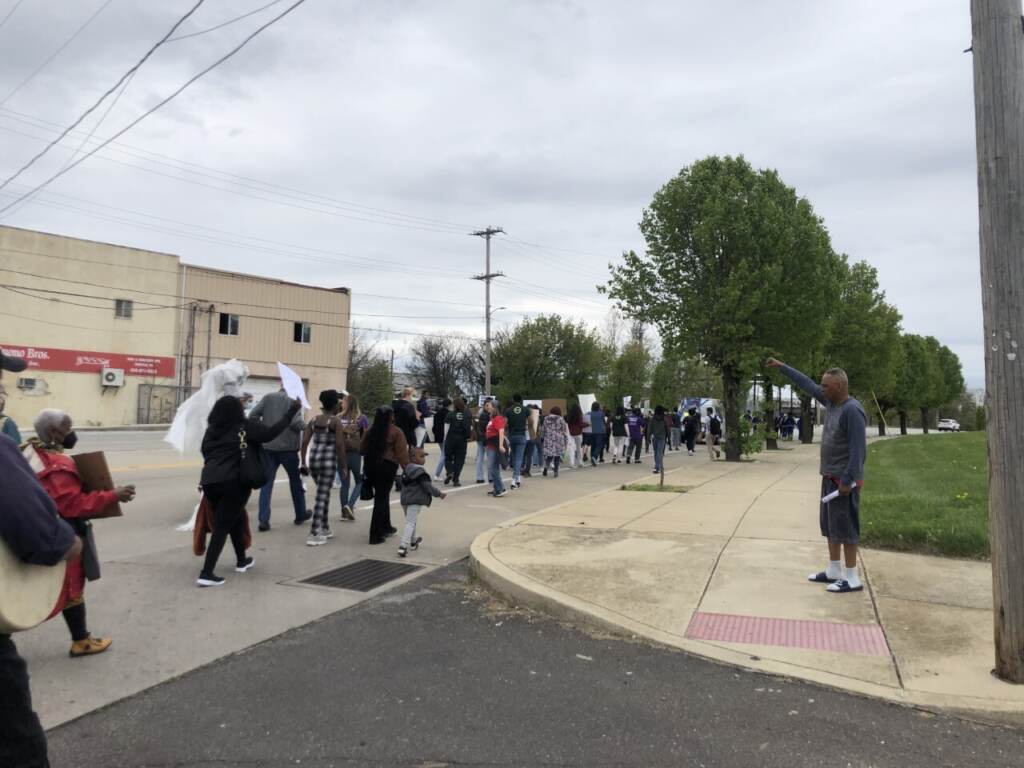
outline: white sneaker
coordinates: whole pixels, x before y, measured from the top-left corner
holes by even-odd
[[[312,547],[317,546],[321,546],[326,544],[328,540],[326,536],[322,534],[317,534],[315,535],[311,535],[307,540],[306,545]]]

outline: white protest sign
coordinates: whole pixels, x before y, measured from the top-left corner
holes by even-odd
[[[596,399],[595,394],[581,394],[578,396],[580,405],[582,411],[586,413],[591,411],[592,406]]]
[[[312,409],[306,397],[305,389],[300,376],[287,366],[278,361],[277,364],[282,385],[286,393],[292,398],[299,399],[304,409]]]
[[[631,399],[632,401],[631,395],[628,395],[623,397],[623,407],[627,409],[631,407]]]
[[[523,405],[527,407],[534,405],[539,409],[541,409],[543,404],[541,400],[524,400]]]

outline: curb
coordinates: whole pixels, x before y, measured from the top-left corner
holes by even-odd
[[[1016,702],[911,691],[755,656],[747,652],[709,642],[689,639],[639,622],[613,611],[561,592],[516,571],[499,560],[490,549],[494,541],[504,530],[518,525],[538,512],[515,519],[481,534],[471,543],[469,564],[470,573],[489,589],[505,600],[575,626],[593,629],[629,640],[645,640],[663,645],[715,663],[823,686],[838,691],[883,701],[889,703],[996,725],[1020,727],[1024,724],[1024,712]]]

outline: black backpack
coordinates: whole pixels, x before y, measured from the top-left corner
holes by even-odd
[[[712,415],[709,419],[709,431],[711,435],[717,436],[721,436],[721,423],[717,416],[718,415]]]

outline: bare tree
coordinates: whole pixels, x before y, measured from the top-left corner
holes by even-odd
[[[445,337],[420,337],[411,347],[408,368],[409,373],[418,386],[441,397],[454,395],[459,392],[459,383],[464,380],[467,363],[467,351],[459,342]]]

